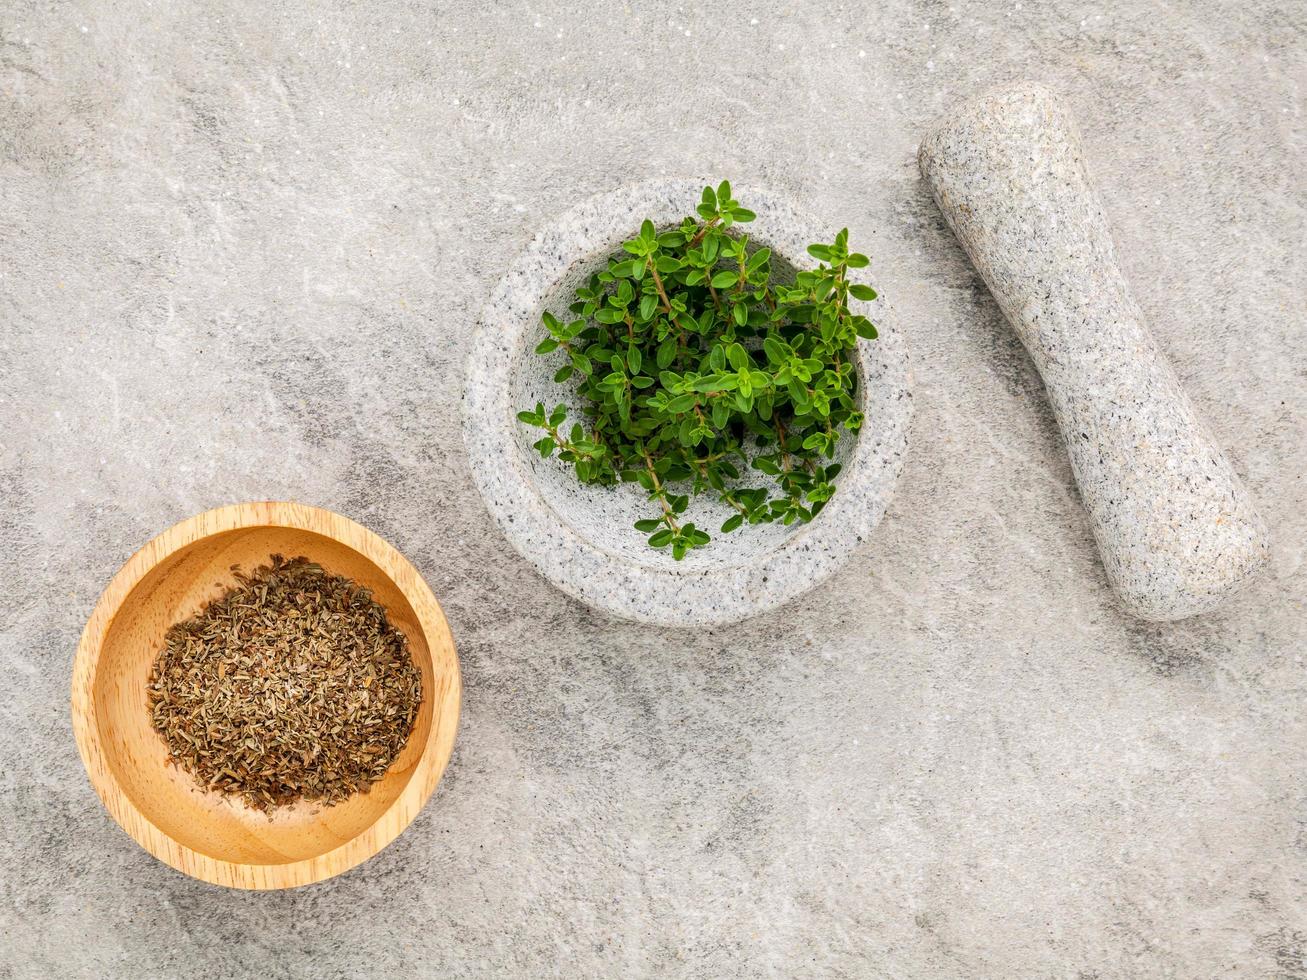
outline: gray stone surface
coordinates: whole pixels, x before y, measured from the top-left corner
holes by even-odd
[[[517,421],[516,412],[537,404],[567,404],[570,421],[583,418],[579,396],[552,381],[565,356],[539,357],[533,350],[545,335],[540,316],[545,309],[566,321],[576,288],[601,269],[648,217],[660,228],[675,226],[693,210],[707,181],[660,177],[596,195],[551,219],[496,284],[482,314],[468,361],[464,388],[465,440],[472,474],[489,512],[512,545],[558,587],[596,608],[630,620],[673,626],[725,625],[761,613],[818,586],[867,543],[891,500],[904,459],[912,406],[907,355],[900,332],[881,302],[853,302],[857,311],[879,323],[878,339],[858,342],[859,408],[867,421],[856,437],[847,433],[835,458],[842,466],[836,494],[813,522],[753,526],[728,536],[715,531],[734,512],[706,493],[693,500],[683,518],[713,533],[714,541],[676,561],[667,549],[652,550],[632,524],[650,514],[648,496],[632,484],[611,488],[582,486],[569,465],[541,457],[531,445],[542,433]],[[755,245],[771,248],[775,276],[792,278],[796,268],[815,268],[818,262],[806,254],[808,244],[834,238],[821,224],[770,189],[736,185],[732,195],[758,215],[741,229]]]
[[[1304,341],[1307,13],[1299,2],[1056,4],[880,3],[559,8],[508,4],[301,6],[10,3],[0,11],[0,585],[5,686],[0,709],[0,976],[15,977],[643,975],[688,976],[1303,976],[1307,930],[1307,564],[1307,345]],[[547,220],[585,196],[645,177],[701,172],[777,187],[836,230],[847,220],[914,356],[916,417],[897,495],[871,546],[811,595],[741,626],[687,634],[611,621],[558,593],[510,549],[481,505],[462,452],[458,395],[474,317],[503,269]],[[67,715],[68,675],[79,630],[104,583],[134,548],[174,521],[218,503],[266,496],[332,506],[382,533],[415,561],[442,600],[460,643],[466,691],[461,733],[447,777],[413,827],[373,861],[321,887],[269,895],[224,892],[187,879],[147,857],[106,815],[82,774]],[[931,202],[913,157],[924,127],[962,96],[1018,76],[1045,79],[1078,117],[1124,269],[1160,346],[1265,515],[1274,542],[1268,573],[1228,608],[1170,626],[1146,626],[1124,614],[1109,588],[1038,373]]]
[[[1086,170],[1078,129],[1066,104],[1044,85],[1022,82],[1000,86],[949,110],[924,136],[917,158],[937,203],[1043,377],[1103,559],[1106,574],[1130,613],[1150,621],[1172,621],[1212,609],[1235,594],[1264,567],[1269,553],[1265,526],[1245,488],[1197,416],[1172,367],[1160,353],[1121,270],[1099,196]]]

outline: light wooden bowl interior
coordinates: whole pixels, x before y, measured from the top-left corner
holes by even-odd
[[[213,883],[244,888],[283,888],[319,881],[364,861],[390,842],[411,822],[436,786],[452,749],[460,705],[460,677],[453,640],[437,601],[412,565],[389,544],[359,525],[331,512],[296,504],[256,502],[211,510],[166,531],[133,556],[108,586],[86,627],[77,655],[72,702],[77,741],[93,785],[116,820],[149,852],[181,871]],[[332,807],[303,803],[264,813],[248,807],[238,798],[202,789],[185,769],[167,763],[167,746],[150,723],[146,683],[169,626],[188,617],[233,584],[231,565],[250,571],[273,555],[304,556],[368,588],[406,638],[414,661],[422,672],[423,702],[406,747],[382,779],[366,791]]]

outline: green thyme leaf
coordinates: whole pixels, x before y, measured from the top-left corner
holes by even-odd
[[[675,560],[710,544],[709,534],[683,519],[693,495],[710,494],[726,512],[721,533],[771,521],[788,525],[813,519],[836,491],[840,434],[860,429],[856,343],[877,337],[871,321],[848,310],[848,300],[875,300],[875,289],[848,279],[849,270],[868,266],[867,256],[849,250],[847,229],[807,249],[819,266],[800,269],[790,282],[773,282],[772,249],[753,246],[737,227],[756,217],[733,198],[729,181],[704,188],[692,216],[661,231],[647,219],[605,267],[576,289],[568,307],[573,318],[565,324],[551,312],[542,313],[543,333],[535,349],[555,369],[555,382],[568,385],[578,407],[570,424],[563,404],[518,412],[519,422],[545,431],[533,445],[543,457],[555,456],[584,483],[608,486],[621,482],[637,485],[648,498],[649,514],[634,523],[653,548],[668,549]]]

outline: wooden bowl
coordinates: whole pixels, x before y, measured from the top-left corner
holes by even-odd
[[[122,567],[101,596],[79,642],[72,683],[72,720],[79,749],[91,781],[111,815],[147,851],[178,870],[205,881],[236,888],[275,889],[305,885],[337,875],[378,853],[409,825],[434,790],[450,757],[460,709],[460,673],[452,636],[438,602],[415,568],[392,546],[362,526],[329,511],[292,503],[260,502],[220,507],[184,521],[151,540]],[[250,571],[274,554],[306,557],[368,588],[408,640],[413,660],[422,672],[423,702],[407,745],[383,778],[366,791],[332,807],[303,803],[265,813],[249,808],[239,798],[201,789],[186,770],[167,763],[167,745],[152,727],[147,702],[147,680],[168,626],[198,612],[202,604],[232,585],[231,565]]]

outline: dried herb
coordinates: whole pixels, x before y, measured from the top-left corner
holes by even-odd
[[[190,619],[170,626],[150,677],[148,694],[153,724],[168,744],[171,760],[188,770],[202,786],[241,796],[248,805],[262,811],[303,800],[332,805],[378,781],[405,746],[421,704],[421,676],[408,651],[406,639],[366,589],[302,557],[287,560],[274,554],[268,563],[245,575],[233,566],[237,584]]]
[[[517,418],[547,433],[533,445],[544,458],[556,453],[587,484],[639,483],[652,503],[651,516],[634,522],[653,548],[669,547],[678,561],[691,549],[707,545],[711,535],[682,518],[691,496],[710,491],[730,510],[720,532],[729,533],[742,525],[812,520],[834,493],[839,464],[832,462],[842,430],[856,431],[864,421],[857,406],[854,350],[859,338],[875,339],[875,326],[849,308],[849,301],[875,299],[873,288],[850,280],[848,271],[868,266],[868,257],[849,250],[847,228],[830,243],[808,246],[819,267],[798,272],[793,283],[774,282],[769,248],[753,248],[733,227],[756,216],[737,202],[725,180],[717,188],[705,187],[695,216],[661,232],[651,222],[576,293],[567,324],[548,311],[542,315],[546,332],[535,352],[561,361],[553,380],[562,385],[575,377],[585,416],[565,431],[566,406],[547,409],[542,401]],[[754,487],[740,474],[751,469],[770,479]]]

